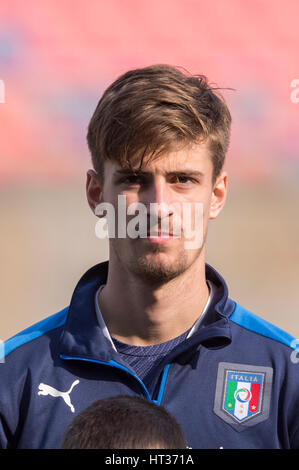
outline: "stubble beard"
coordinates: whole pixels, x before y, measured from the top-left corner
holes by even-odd
[[[187,253],[183,248],[176,253],[176,257],[171,260],[167,260],[163,259],[163,254],[168,250],[158,244],[157,246],[151,246],[149,251],[141,255],[137,255],[133,262],[128,263],[130,271],[134,276],[148,285],[155,287],[163,285],[182,275],[190,266],[193,262],[188,259]],[[160,258],[159,253],[162,255]]]
[[[154,287],[159,287],[177,278],[185,273],[205,252],[205,247],[207,235],[207,230],[205,230],[202,245],[196,249],[186,250],[183,243],[180,247],[175,248],[175,256],[163,257],[163,252],[167,254],[168,248],[163,245],[151,245],[146,248],[141,246],[141,253],[139,247],[139,240],[131,240],[134,245],[121,244],[117,243],[115,239],[110,239],[110,256],[117,259],[117,264],[123,267],[128,276],[132,275],[137,280],[143,282],[147,285]],[[122,239],[124,241],[129,239]]]

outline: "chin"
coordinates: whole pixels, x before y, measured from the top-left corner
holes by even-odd
[[[161,253],[148,256],[139,257],[135,262],[133,266],[133,270],[135,275],[140,279],[144,280],[144,281],[153,285],[161,285],[169,282],[182,274],[188,269],[188,264],[186,258],[182,257],[178,260],[170,260],[168,255],[167,257],[165,253]]]

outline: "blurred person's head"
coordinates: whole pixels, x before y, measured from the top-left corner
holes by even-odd
[[[230,113],[217,88],[210,85],[206,77],[201,75],[195,76],[184,73],[177,68],[166,65],[155,65],[126,72],[108,87],[99,102],[89,124],[87,139],[93,162],[94,170],[89,170],[87,176],[87,196],[89,204],[96,215],[100,204],[108,204],[114,207],[114,224],[117,233],[110,236],[110,262],[109,267],[112,277],[114,271],[119,276],[130,273],[134,278],[151,285],[162,285],[184,273],[196,262],[202,264],[209,219],[215,219],[224,206],[227,190],[227,174],[222,170],[229,143],[231,119]],[[128,209],[137,205],[145,210],[145,216],[138,226],[143,226],[144,235],[127,236],[127,228],[134,217]],[[125,220],[120,214],[119,196],[125,196],[126,213]],[[126,224],[124,236],[118,236],[119,223]],[[182,210],[188,206],[185,218]],[[156,222],[152,224],[153,216]]]
[[[187,445],[183,432],[179,424],[164,408],[139,397],[121,395],[96,401],[76,416],[66,430],[62,444],[62,449],[164,449],[184,449]]]

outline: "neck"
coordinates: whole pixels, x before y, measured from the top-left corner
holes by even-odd
[[[125,271],[120,269],[119,262],[114,270],[113,260],[109,260],[109,269],[107,283],[100,293],[98,299],[100,309],[111,336],[125,343],[143,346],[163,343],[184,333],[198,320],[209,298],[209,289],[206,282],[205,272],[204,251],[203,249],[201,255],[184,273],[167,283],[155,288]]]

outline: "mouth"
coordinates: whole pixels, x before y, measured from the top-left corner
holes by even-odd
[[[164,233],[160,231],[156,232],[148,232],[147,235],[147,240],[151,243],[161,244],[165,244],[170,242],[176,238],[178,238],[178,235],[171,233]]]

